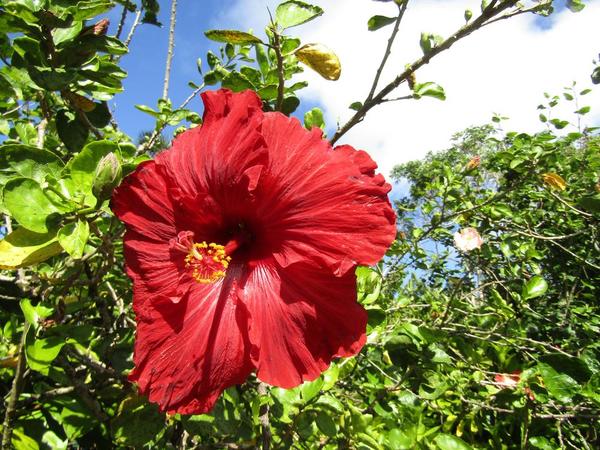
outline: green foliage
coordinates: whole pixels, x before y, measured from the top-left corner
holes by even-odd
[[[129,50],[117,38],[106,35],[106,22],[98,18],[115,6],[106,0],[11,0],[0,5],[0,210],[5,217],[0,244],[0,384],[5,414],[17,372],[22,380],[13,408],[11,447],[18,449],[117,448],[257,448],[263,438],[263,410],[268,409],[272,448],[422,449],[597,448],[600,444],[597,432],[600,413],[599,278],[600,140],[580,123],[592,110],[580,101],[590,90],[569,86],[558,96],[547,95],[538,112],[547,130],[539,134],[499,133],[490,125],[469,129],[457,136],[451,149],[396,168],[394,177],[408,182],[409,188],[395,203],[398,214],[398,237],[382,264],[356,269],[358,300],[368,312],[367,343],[358,357],[335,360],[319,378],[292,389],[271,388],[264,394],[254,379],[226,391],[210,414],[191,416],[167,415],[138,394],[126,377],[131,368],[135,330],[131,284],[123,269],[123,227],[107,208],[113,188],[137,165],[170,145],[162,133],[166,126],[201,126],[200,115],[163,98],[154,107],[136,105],[155,120],[154,128],[142,135],[136,145],[116,125],[106,103],[121,90],[125,74],[118,59]],[[316,43],[305,45],[288,30],[323,15],[322,8],[295,0],[281,2],[263,37],[237,30],[207,30],[206,37],[222,45],[197,62],[201,82],[191,82],[192,96],[209,85],[259,92],[265,110],[293,114],[300,105],[299,91],[307,86],[298,59],[331,79],[341,69],[336,56]],[[474,226],[484,238],[482,249],[458,253],[452,245],[455,230]],[[158,25],[159,1],[116,1],[130,13],[141,8],[142,22]],[[417,83],[412,75],[408,82],[413,98],[445,98],[444,88],[432,82]],[[326,129],[321,109],[305,108],[304,126]],[[423,32],[420,44],[426,57],[444,41],[438,36]],[[372,16],[367,25],[373,31],[394,23],[396,17]],[[558,104],[571,105],[575,120],[552,116]],[[564,190],[545,183],[548,173],[564,178]],[[362,110],[369,100],[349,105],[354,111]],[[536,13],[549,13],[552,5],[545,2]],[[572,0],[567,6],[578,11],[584,3]],[[478,19],[465,12],[467,23]],[[482,160],[469,166],[475,154]]]
[[[384,329],[390,336],[381,338],[392,362],[412,371],[402,386],[410,385],[413,393],[425,400],[420,422],[432,425],[442,423],[445,434],[433,439],[439,448],[518,448],[528,443],[537,448],[558,448],[566,440],[581,448],[597,446],[598,402],[589,394],[600,366],[600,353],[595,336],[599,328],[600,242],[597,213],[588,208],[577,208],[581,199],[595,196],[600,166],[598,137],[574,131],[561,138],[548,131],[533,135],[521,133],[497,134],[491,126],[471,128],[456,137],[453,148],[429,156],[423,161],[408,163],[395,169],[393,177],[410,181],[410,191],[397,202],[400,238],[389,252],[389,274],[385,281],[384,295],[390,297],[386,323],[397,320],[405,330],[406,338]],[[453,232],[463,227],[475,227],[484,239],[482,249],[460,254],[453,247]],[[567,182],[562,192],[545,183],[542,174],[557,173]],[[482,163],[470,166],[470,160],[477,155]],[[419,299],[418,304],[407,302],[406,298]],[[586,410],[591,420],[578,412]]]

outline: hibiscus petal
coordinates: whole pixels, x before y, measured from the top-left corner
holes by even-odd
[[[128,230],[124,238],[124,253],[127,264],[127,272],[130,277],[144,284],[145,291],[158,297],[166,297],[175,302],[180,301],[194,281],[187,273],[184,267],[185,254],[175,254],[169,242],[158,242],[150,241],[134,231]]]
[[[126,177],[123,181],[115,190],[112,196],[111,207],[114,213],[126,224],[128,228],[150,239],[166,242],[176,235],[174,223],[173,206],[168,194],[169,188],[173,183],[168,180],[163,169],[152,161],[148,161],[140,164],[132,175]]]
[[[250,340],[255,347],[252,357],[257,369],[258,378],[269,384],[286,388],[294,387],[305,381],[314,380],[328,367],[333,357],[352,356],[359,352],[366,340],[365,332],[367,319],[366,311],[356,301],[356,279],[353,271],[349,271],[344,276],[336,277],[304,264],[295,264],[283,269],[277,268],[272,259],[270,263],[262,262],[250,271],[239,293],[247,307],[250,318]]]
[[[261,99],[252,91],[237,93],[224,89],[213,92],[206,92],[201,95],[205,105],[204,120],[201,126],[180,135],[174,142],[170,149],[158,155],[157,162],[166,166],[169,172],[177,177],[177,182],[188,196],[195,196],[199,191],[208,193],[222,205],[239,204],[240,198],[235,186],[239,184],[243,195],[243,189],[248,187],[248,178],[243,176],[245,169],[266,164],[267,154],[263,138],[259,131],[263,115]]]
[[[247,314],[245,309],[237,300],[235,274],[218,283],[205,285],[197,284],[179,304],[173,304],[170,300],[153,297],[153,302],[148,302],[145,297],[149,295],[142,283],[135,283],[135,292],[136,318],[138,322],[134,352],[135,368],[129,376],[131,380],[137,383],[141,393],[148,395],[150,401],[158,403],[161,409],[170,413],[199,414],[210,410],[223,390],[233,385],[242,383],[253,369],[250,359],[250,346],[247,334]]]
[[[391,188],[381,175],[375,174],[376,165],[365,152],[355,150],[349,146],[342,146],[333,150],[317,128],[308,133],[296,119],[286,117],[278,113],[267,113],[263,122],[262,133],[270,150],[270,161],[256,194],[258,199],[257,214],[270,224],[267,233],[274,248],[277,261],[284,266],[307,259],[320,260],[332,269],[335,274],[340,275],[360,264],[371,265],[379,261],[394,238],[396,233],[395,216],[387,196]]]

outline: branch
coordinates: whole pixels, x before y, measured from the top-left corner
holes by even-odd
[[[7,403],[3,425],[2,446],[1,445],[2,450],[7,450],[12,448],[11,443],[13,428],[13,421],[16,411],[16,404],[21,391],[25,372],[25,353],[26,337],[30,326],[29,322],[25,322],[18,350],[18,360],[12,385]]]
[[[273,49],[274,49],[277,61],[278,84],[278,88],[276,104],[275,108],[278,112],[282,110],[284,95],[284,87],[285,81],[284,74],[283,61],[283,57],[281,53],[281,46],[280,37],[275,27],[273,27],[274,43]]]
[[[134,21],[126,39],[124,43],[126,47],[130,47],[129,46],[131,42],[135,31],[140,22],[141,12],[142,14],[142,9],[141,9],[136,12],[135,18],[134,16]]]
[[[589,218],[593,217],[593,215],[589,213],[580,210],[572,206],[559,196],[557,195],[549,189],[548,188],[547,192],[565,206],[577,213]]]
[[[147,142],[141,144],[136,151],[135,156],[137,156],[141,154],[152,147],[158,137],[163,131],[167,124],[165,123],[161,125],[161,126],[154,130]],[[184,101],[177,109],[181,109],[186,107],[187,105],[200,91],[204,87],[204,83],[197,87]]]
[[[171,5],[168,48],[167,55],[165,70],[165,75],[163,87],[163,91],[162,98],[166,100],[168,96],[169,85],[171,68],[173,55],[174,54],[175,38],[176,13],[177,5],[177,0],[172,0]]]
[[[259,416],[259,420],[261,424],[262,430],[262,450],[270,450],[272,437],[271,433],[269,417],[269,405],[268,400],[260,407]],[[264,383],[260,382],[258,386],[258,392],[260,396],[268,396],[267,385]]]
[[[481,15],[471,22],[462,27],[443,42],[417,60],[407,66],[406,69],[368,101],[366,101],[363,105],[346,124],[339,128],[331,140],[331,144],[334,144],[355,125],[362,121],[370,109],[381,103],[388,94],[394,90],[402,83],[408,79],[416,70],[428,63],[432,58],[448,49],[459,40],[488,24],[488,20],[510,7],[516,4],[516,0],[501,2],[496,8],[494,1],[483,11]]]
[[[384,55],[380,64],[378,68],[374,79],[372,85],[371,89],[365,101],[366,102],[372,99],[378,84],[381,74],[388,59],[391,53],[391,49],[394,41],[398,32],[400,24],[407,7],[409,1],[407,0],[399,7],[399,13],[396,19],[393,30],[388,41],[386,49]]]
[[[124,4],[123,9],[118,26],[115,36],[116,39],[120,39],[120,36],[122,32],[127,15],[128,11],[126,6]]]

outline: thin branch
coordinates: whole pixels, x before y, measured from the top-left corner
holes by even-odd
[[[591,267],[595,269],[600,270],[600,266],[597,265],[578,255],[562,245],[557,242],[551,239],[550,243],[560,248],[578,260]]]
[[[175,44],[175,32],[176,18],[177,0],[171,0],[171,7],[170,18],[169,35],[167,57],[165,69],[165,73],[162,98],[166,100],[168,96],[169,85],[170,79],[170,75]]]
[[[577,213],[584,216],[585,217],[589,217],[589,218],[593,217],[593,215],[589,213],[580,210],[574,207],[568,203],[563,199],[550,190],[548,188],[548,193],[556,199],[565,206]]]
[[[90,121],[86,114],[82,110],[75,106],[76,112],[79,118],[84,124],[88,129],[88,130],[92,132],[96,138],[96,139],[100,140],[103,139],[103,135]]]
[[[124,43],[126,47],[129,47],[133,37],[138,25],[139,25],[142,12],[142,8],[136,12],[132,26]]]
[[[374,79],[372,85],[371,89],[365,101],[366,102],[372,99],[378,84],[381,75],[385,65],[391,53],[391,49],[394,41],[398,32],[400,24],[407,7],[409,1],[405,0],[399,7],[399,12],[395,22],[393,30],[388,41],[386,49],[384,55],[380,64],[378,68]]]
[[[273,27],[274,43],[273,48],[275,52],[277,62],[278,84],[278,89],[277,94],[276,105],[275,109],[278,111],[282,110],[284,95],[284,87],[285,81],[284,74],[283,61],[283,57],[281,51],[281,44],[280,37],[275,27]]]
[[[17,402],[22,388],[26,365],[25,354],[26,337],[30,326],[29,322],[25,322],[17,354],[18,354],[18,360],[12,385],[6,407],[3,425],[2,446],[1,445],[2,450],[7,450],[12,448],[11,442],[13,429],[13,422],[15,415]]]
[[[406,100],[414,99],[415,97],[414,95],[410,94],[411,95],[402,96],[390,99],[384,99],[380,102],[382,103],[399,101]]]
[[[137,156],[141,154],[152,147],[159,136],[167,125],[166,122],[159,127],[154,130],[147,142],[141,144],[138,148],[135,155]],[[203,89],[204,83],[197,87],[184,101],[177,109],[181,109],[186,107],[189,102]]]
[[[100,404],[92,394],[89,389],[83,381],[79,379],[75,371],[67,361],[63,360],[61,364],[72,384],[76,393],[77,393],[79,398],[90,410],[95,418],[101,422],[109,421],[109,416],[104,412]]]
[[[116,39],[120,39],[120,36],[122,32],[127,15],[128,11],[126,6],[124,4],[118,27],[115,36]]]
[[[271,447],[271,437],[272,439],[269,417],[269,405],[268,400],[260,407],[259,416],[259,420],[261,424],[262,430],[262,450],[269,450]],[[261,382],[260,382],[258,386],[258,392],[261,397],[267,396],[268,392],[267,385]]]
[[[481,15],[471,22],[463,26],[443,42],[439,45],[434,47],[420,58],[407,66],[406,69],[368,101],[364,103],[361,107],[346,124],[339,128],[331,140],[331,143],[334,144],[355,125],[363,120],[369,110],[382,102],[385,97],[402,83],[408,79],[414,72],[429,62],[435,56],[450,48],[453,44],[477,30],[488,24],[487,22],[492,18],[508,8],[513,6],[518,2],[514,0],[502,2],[496,7],[494,1],[483,11]]]

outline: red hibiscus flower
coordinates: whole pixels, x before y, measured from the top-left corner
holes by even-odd
[[[278,113],[262,113],[260,97],[250,91],[235,94],[226,90],[203,93],[205,108],[203,126],[181,133],[169,150],[142,164],[115,190],[111,209],[128,227],[123,244],[128,273],[134,283],[134,308],[138,325],[134,353],[135,368],[129,376],[148,397],[165,411],[188,414],[208,412],[224,388],[242,383],[253,370],[267,384],[288,388],[318,377],[334,357],[355,355],[365,343],[366,312],[356,301],[355,266],[376,264],[395,237],[395,216],[387,197],[390,188],[367,153],[345,145],[332,149],[319,129],[305,130],[297,120]]]

